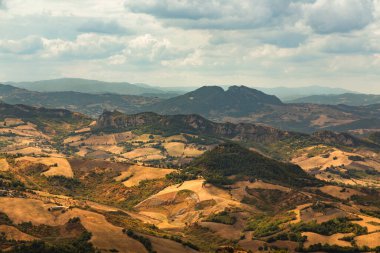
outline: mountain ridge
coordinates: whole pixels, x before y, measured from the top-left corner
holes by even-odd
[[[268,143],[297,138],[300,141],[306,141],[331,145],[338,145],[355,147],[356,146],[365,146],[376,149],[380,149],[380,146],[374,143],[363,140],[346,133],[339,133],[325,130],[315,132],[311,135],[292,131],[281,130],[273,127],[263,125],[248,123],[238,123],[236,124],[228,122],[223,123],[211,121],[197,114],[185,115],[162,115],[152,112],[148,112],[129,115],[116,111],[105,111],[98,119],[92,129],[102,132],[127,131],[139,129],[146,132],[160,134],[167,133],[171,135],[183,133],[213,136],[218,136],[238,141],[251,141],[259,143]]]
[[[334,105],[343,104],[353,106],[364,106],[374,104],[379,104],[380,102],[380,95],[372,94],[365,94],[347,93],[343,93],[345,94],[333,95],[316,95],[304,97],[289,101],[289,103],[306,103],[323,104],[327,104]]]
[[[228,90],[224,91],[221,87],[215,86],[207,86],[177,97],[155,103],[142,108],[142,111],[152,111],[161,114],[198,114],[214,121],[227,122],[243,122],[269,125],[278,128],[293,131],[309,133],[319,130],[325,129],[338,130],[340,126],[347,131],[355,130],[359,130],[363,128],[380,128],[380,122],[373,119],[380,118],[380,112],[377,105],[364,106],[328,105],[309,104],[283,103],[279,98],[245,86],[231,86]],[[366,121],[375,122],[375,124],[365,124]]]
[[[111,110],[115,109],[122,110],[125,112],[132,113],[138,110],[138,107],[143,104],[156,102],[161,100],[157,98],[137,96],[133,95],[103,94],[93,94],[70,91],[52,92],[41,92],[33,91],[8,85],[0,84],[0,99],[7,103],[14,104],[25,104],[31,106],[68,109],[72,111],[77,111],[88,115],[97,117],[100,114],[105,110]]]
[[[244,86],[232,86],[225,90],[218,86],[204,86],[196,90],[152,105],[145,108],[145,109],[164,114],[175,114],[179,113],[183,114],[193,113],[210,116],[214,116],[222,114],[227,114],[236,116],[240,116],[257,111],[269,105],[282,105],[281,100],[272,95],[268,95],[260,91]]]
[[[296,87],[295,88],[282,86],[269,88],[261,87],[255,88],[269,94],[275,95],[284,101],[289,102],[295,99],[308,96],[317,95],[326,95],[328,94],[335,95],[347,93],[359,93],[354,91],[346,89],[340,88],[334,88],[325,86],[317,85],[312,85],[308,86]]]
[[[126,82],[107,82],[103,81],[93,80],[78,78],[58,78],[60,79],[44,80],[32,82],[7,82],[6,84],[21,88],[23,88],[34,91],[45,92],[55,92],[70,91],[94,94],[108,93],[112,93],[122,95],[130,95],[153,94],[167,94],[171,92],[167,91],[163,91],[163,90],[146,85],[134,84]]]

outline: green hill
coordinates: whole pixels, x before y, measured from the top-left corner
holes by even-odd
[[[234,143],[224,143],[194,160],[186,170],[188,172],[203,176],[209,182],[218,185],[222,185],[229,184],[236,180],[252,180],[259,179],[284,185],[297,186],[305,186],[315,184],[319,181],[311,177],[298,166],[293,164],[280,162],[264,156],[256,152],[251,151]]]

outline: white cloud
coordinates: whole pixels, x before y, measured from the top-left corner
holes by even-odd
[[[0,5],[7,1],[6,8],[0,9],[0,60],[1,78],[9,80],[54,78],[69,75],[91,78],[170,85],[190,85],[238,83],[257,86],[274,85],[294,85],[327,84],[341,86],[355,82],[362,88],[370,88],[379,83],[380,21],[380,0],[212,0],[208,1],[192,0],[114,0],[110,1],[96,0],[68,0],[62,1],[40,0],[29,1],[17,0],[0,0]]]
[[[83,23],[78,29],[79,32],[85,33],[89,33],[110,34],[127,34],[129,33],[127,29],[119,24],[119,23],[113,20],[109,21],[102,20],[96,19],[90,19]]]
[[[75,41],[71,41],[59,39],[43,39],[44,45],[44,51],[41,57],[48,58],[52,58],[56,57],[67,58],[92,59],[109,57],[115,53],[123,50],[125,42],[121,39],[111,36],[104,36],[93,34],[82,34],[77,37]]]
[[[25,55],[29,55],[34,54],[41,50],[43,47],[43,43],[41,39],[41,38],[34,36],[30,36],[21,40],[0,40],[0,52],[8,54]]]
[[[202,53],[201,50],[195,50],[195,51],[187,55],[186,57],[178,59],[172,60],[165,60],[161,62],[162,65],[168,67],[198,67],[203,65]]]
[[[112,65],[121,65],[125,63],[127,59],[125,55],[114,55],[112,56],[111,56],[107,59],[109,64]]]

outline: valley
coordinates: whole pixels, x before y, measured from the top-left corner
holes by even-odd
[[[75,91],[33,91],[6,85],[0,85],[0,100],[7,103],[16,104],[22,104],[39,107],[52,108],[60,108],[85,114],[96,118],[104,112],[116,110],[128,114],[151,112],[165,115],[196,114],[217,122],[248,123],[260,124],[290,131],[309,133],[320,130],[328,130],[344,132],[349,132],[356,135],[367,135],[380,130],[380,109],[378,103],[365,103],[368,99],[363,95],[357,99],[364,102],[355,104],[356,106],[341,104],[299,103],[285,103],[275,96],[266,94],[258,90],[244,86],[232,86],[225,90],[217,86],[205,86],[182,95],[164,96],[151,96],[146,94],[138,95],[122,94],[109,92],[105,93],[87,93],[83,92],[90,83],[85,82],[87,86],[79,86],[81,92]],[[100,86],[101,89],[106,89],[110,84]],[[331,98],[335,101],[339,101],[339,98]]]
[[[0,253],[380,253],[380,0],[144,0],[38,1],[0,0]]]
[[[2,103],[1,107],[0,128],[0,217],[0,231],[4,233],[1,248],[10,252],[50,252],[54,250],[61,252],[290,252],[333,252],[375,251],[379,249],[380,213],[379,197],[380,167],[379,146],[374,138],[361,138],[348,134],[326,131],[309,134],[281,130],[259,124],[214,122],[197,115],[161,115],[153,113],[126,114],[119,112],[104,112],[96,119],[66,110],[46,109]],[[76,251],[78,247],[86,251]]]

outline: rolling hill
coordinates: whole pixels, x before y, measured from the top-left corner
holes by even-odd
[[[243,86],[233,86],[225,91],[221,88],[216,86],[208,87],[206,86],[180,96],[176,97],[143,107],[143,111],[151,111],[163,114],[189,114],[196,113],[215,121],[234,122],[236,123],[241,122],[264,124],[286,130],[311,133],[317,130],[324,130],[328,129],[335,130],[343,129],[347,131],[365,129],[380,129],[380,122],[376,119],[380,118],[380,105],[357,106],[335,105],[302,104],[292,103],[282,103],[277,97],[269,95],[254,89]],[[370,125],[364,122],[372,122]]]
[[[95,117],[99,115],[105,110],[116,110],[130,114],[142,112],[154,112],[167,115],[184,114],[198,114],[211,120],[218,122],[249,123],[262,124],[285,130],[309,133],[320,130],[326,130],[350,132],[354,134],[366,134],[380,129],[380,104],[361,106],[310,104],[306,103],[301,104],[295,103],[283,103],[277,97],[243,86],[233,86],[225,90],[216,86],[206,86],[180,96],[167,99],[152,97],[112,94],[108,93],[102,94],[93,94],[69,91],[53,92],[37,92],[6,85],[0,85],[0,100],[12,104],[24,104],[41,107],[52,108],[61,108],[80,112]]]
[[[143,113],[128,115],[118,112],[104,112],[95,123],[89,117],[61,109],[49,109],[1,103],[0,108],[0,219],[3,247],[8,252],[92,252],[155,252],[159,253],[230,252],[256,252],[265,247],[272,252],[277,252],[279,247],[289,252],[304,251],[333,252],[358,252],[363,248],[376,252],[379,220],[379,173],[380,159],[375,145],[347,134],[323,131],[310,135],[280,130],[266,126],[244,123],[221,123],[211,121],[198,115],[160,115],[153,113]],[[275,152],[281,152],[287,156],[273,160]],[[339,240],[348,234],[351,241]]]
[[[44,132],[51,133],[55,134],[66,133],[85,126],[89,125],[92,120],[91,118],[85,115],[79,113],[73,112],[63,109],[53,109],[39,108],[23,105],[12,105],[0,102],[0,120],[4,120],[8,118],[21,119],[21,120],[30,122],[36,125]]]
[[[68,91],[85,93],[96,94],[100,94],[109,93],[125,95],[137,95],[148,94],[156,96],[162,94],[165,96],[168,94],[176,95],[176,93],[166,91],[146,85],[142,84],[133,84],[125,82],[104,82],[95,80],[91,80],[76,78],[63,78],[61,79],[45,80],[33,82],[12,82],[6,83],[13,86],[30,90],[34,91],[45,92],[55,92]]]
[[[211,121],[201,116],[195,114],[189,115],[161,115],[154,113],[142,113],[129,115],[121,113],[117,111],[105,111],[98,119],[96,123],[93,127],[93,130],[99,132],[119,132],[137,130],[143,133],[152,133],[166,135],[173,135],[183,133],[201,135],[220,138],[226,138],[231,140],[247,142],[253,142],[263,144],[267,144],[282,141],[288,141],[301,143],[306,142],[318,144],[323,144],[347,146],[355,147],[364,146],[375,149],[380,148],[376,144],[358,138],[346,133],[340,133],[329,131],[322,131],[316,132],[311,135],[295,132],[277,129],[272,127],[248,123],[220,123]]]
[[[244,123],[237,124],[227,123],[219,123],[213,122],[201,116],[195,114],[187,115],[161,115],[154,113],[142,113],[130,115],[124,114],[116,111],[110,112],[109,111],[103,113],[98,119],[94,129],[96,131],[112,132],[117,131],[139,130],[145,132],[162,134],[166,135],[184,133],[223,137],[238,140],[249,140],[259,142],[267,142],[276,141],[292,137],[302,137],[307,135],[286,131],[279,130],[271,127]]]
[[[294,103],[303,103],[324,104],[334,105],[343,104],[353,106],[362,106],[374,104],[379,104],[380,102],[380,95],[366,94],[344,93],[345,94],[333,95],[316,95],[304,97],[289,101],[289,102]]]

